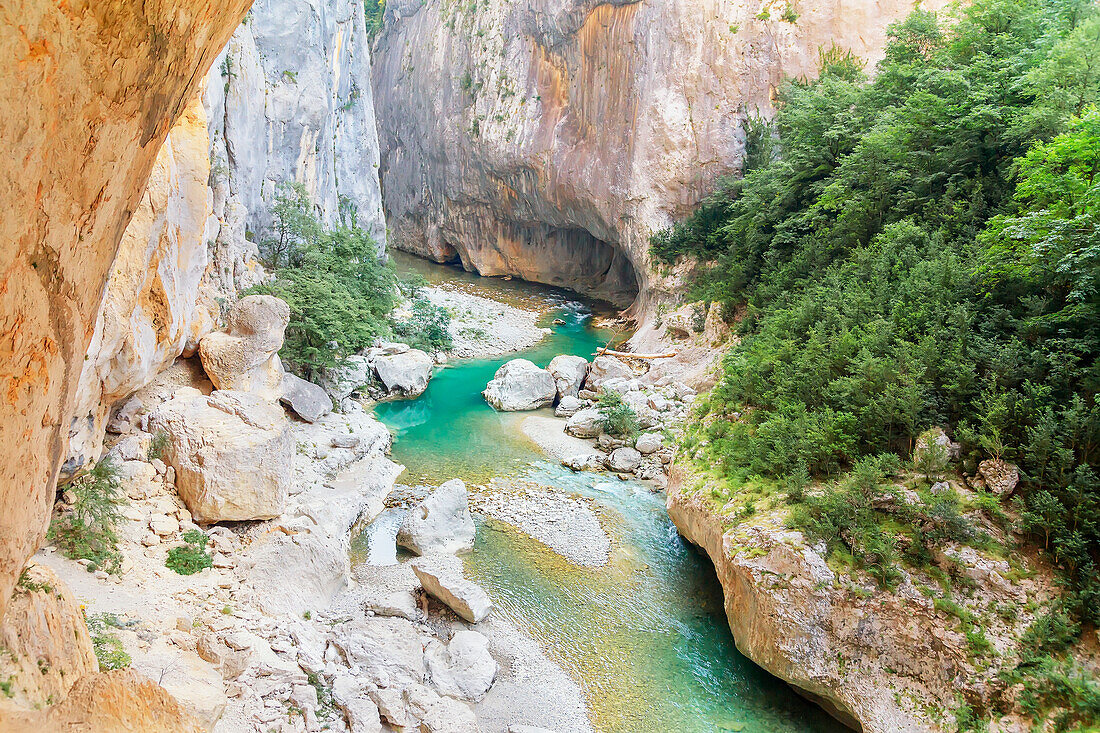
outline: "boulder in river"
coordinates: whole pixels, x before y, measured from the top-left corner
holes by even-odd
[[[380,355],[372,360],[372,366],[388,393],[412,397],[418,396],[424,392],[432,375],[434,361],[428,354],[418,349],[411,349],[407,349],[398,353]]]
[[[582,438],[593,438],[599,436],[604,430],[604,417],[595,407],[588,407],[577,412],[566,422],[565,432],[575,437]]]
[[[453,479],[446,482],[434,491],[418,506],[414,507],[407,513],[397,534],[397,543],[420,555],[435,553],[451,553],[472,549],[475,536],[475,526],[469,510],[467,488],[461,479]]]
[[[423,587],[427,592],[445,604],[466,620],[475,624],[487,617],[492,607],[488,594],[479,586],[465,578],[461,559],[452,555],[434,555],[418,559],[412,563],[413,571]]]
[[[322,387],[289,373],[284,373],[280,401],[306,422],[314,423],[332,410],[332,400]]]
[[[558,400],[568,397],[576,398],[579,390],[583,385],[588,369],[588,361],[582,357],[574,355],[563,354],[554,357],[547,368],[554,379]]]
[[[483,392],[484,397],[491,406],[500,411],[518,411],[533,410],[553,404],[557,391],[554,379],[550,372],[525,359],[513,359],[500,367]]]
[[[472,701],[480,700],[488,692],[496,678],[498,666],[489,651],[489,640],[477,631],[464,629],[456,632],[447,644],[434,640],[429,641],[424,650],[424,658],[433,686],[443,694]]]

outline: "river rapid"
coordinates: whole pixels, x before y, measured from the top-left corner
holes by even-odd
[[[751,731],[772,733],[846,731],[820,709],[737,653],[724,615],[721,590],[709,560],[679,536],[664,510],[664,495],[635,480],[620,480],[612,474],[574,473],[548,460],[518,427],[526,414],[496,413],[480,394],[501,363],[520,356],[544,367],[554,355],[569,353],[591,359],[595,350],[622,335],[591,325],[601,306],[570,293],[522,282],[483,278],[405,256],[397,256],[399,270],[416,271],[435,284],[450,282],[505,303],[538,308],[552,333],[534,347],[498,358],[457,360],[438,370],[425,393],[417,399],[379,404],[374,412],[394,433],[393,459],[407,467],[400,483],[436,485],[456,476],[472,484],[484,484],[494,477],[523,478],[593,500],[602,526],[612,541],[610,560],[601,567],[579,567],[510,525],[479,516],[475,550],[464,557],[468,575],[488,591],[497,610],[528,635],[582,687],[593,728],[608,733]],[[395,561],[392,540],[399,517],[390,509],[358,536],[356,557],[378,565]]]

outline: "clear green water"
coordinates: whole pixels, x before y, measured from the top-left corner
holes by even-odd
[[[480,483],[493,476],[522,476],[596,499],[613,544],[611,561],[603,568],[578,568],[510,526],[480,519],[476,549],[465,558],[469,574],[487,589],[501,612],[532,636],[583,688],[594,727],[607,733],[840,731],[846,729],[736,652],[724,615],[720,589],[708,560],[678,536],[664,509],[663,498],[639,483],[597,474],[575,474],[545,460],[519,430],[520,415],[497,414],[479,394],[499,366],[513,355],[497,359],[459,361],[437,373],[424,395],[413,401],[379,404],[375,412],[394,434],[393,458],[407,467],[401,482],[436,484],[453,476]],[[546,320],[565,319],[544,342],[518,355],[543,366],[560,352],[589,357],[613,335],[589,327],[588,307],[570,295],[513,281],[501,285],[496,297],[542,303],[550,309]],[[469,277],[446,268],[416,263],[415,267],[432,275],[431,280]],[[499,280],[473,284],[491,292]]]

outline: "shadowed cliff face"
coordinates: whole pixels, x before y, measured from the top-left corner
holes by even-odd
[[[143,192],[154,161],[170,127],[205,79],[204,74],[246,12],[250,0],[78,0],[68,3],[14,0],[0,14],[0,137],[6,153],[0,163],[0,191],[8,209],[0,222],[0,445],[5,446],[0,459],[0,617],[4,612],[19,570],[44,536],[82,363],[93,332],[105,284],[124,230]]]
[[[816,73],[819,48],[837,45],[873,61],[880,56],[887,25],[912,9],[909,0],[827,0],[795,4],[795,22],[781,19],[785,4],[769,3],[771,18],[761,20],[761,3],[741,0],[647,0],[635,3],[599,3],[588,0],[490,0],[475,2],[391,0],[375,51],[373,74],[379,129],[383,194],[394,246],[442,261],[460,260],[466,268],[490,275],[507,274],[563,286],[630,304],[635,283],[641,296],[634,311],[640,315],[678,283],[662,281],[648,269],[647,247],[650,233],[685,215],[722,175],[737,172],[743,149],[742,123],[747,111],[768,113],[776,87],[784,77]]]

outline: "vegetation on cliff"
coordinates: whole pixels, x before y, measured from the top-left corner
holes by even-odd
[[[275,295],[288,303],[291,313],[281,357],[294,369],[307,379],[368,347],[377,339],[391,338],[395,329],[412,343],[445,347],[447,330],[450,318],[424,298],[413,297],[412,317],[395,321],[391,314],[402,299],[395,272],[379,259],[375,242],[355,224],[355,216],[348,217],[330,229],[319,220],[304,186],[298,183],[281,185],[272,208],[273,234],[259,246],[263,263],[275,276],[272,281],[256,286],[251,292]]]
[[[734,486],[768,485],[786,488],[794,522],[890,584],[897,562],[920,562],[931,546],[947,541],[981,544],[981,536],[957,520],[955,501],[926,492],[900,516],[885,511],[884,488],[927,427],[945,424],[961,444],[960,468],[970,475],[989,456],[1018,463],[1022,478],[1012,506],[1021,529],[1046,550],[1071,591],[1056,610],[1068,623],[1035,629],[1038,638],[1055,626],[1080,633],[1082,624],[1100,624],[1100,407],[1097,403],[1100,316],[1100,17],[1094,3],[1077,0],[977,0],[950,23],[919,9],[893,28],[885,57],[871,81],[859,61],[837,50],[823,54],[820,78],[785,84],[772,130],[750,123],[744,178],[726,182],[689,219],[653,237],[653,254],[665,263],[689,256],[701,262],[693,293],[738,317],[741,340],[725,357],[721,379],[704,406],[708,419],[687,442]],[[1060,660],[1069,643],[1036,642],[1014,672],[1035,698],[1024,706],[1038,718],[1057,707],[1064,727],[1100,717],[1100,692]],[[1003,522],[1006,514],[984,497],[986,515]]]

